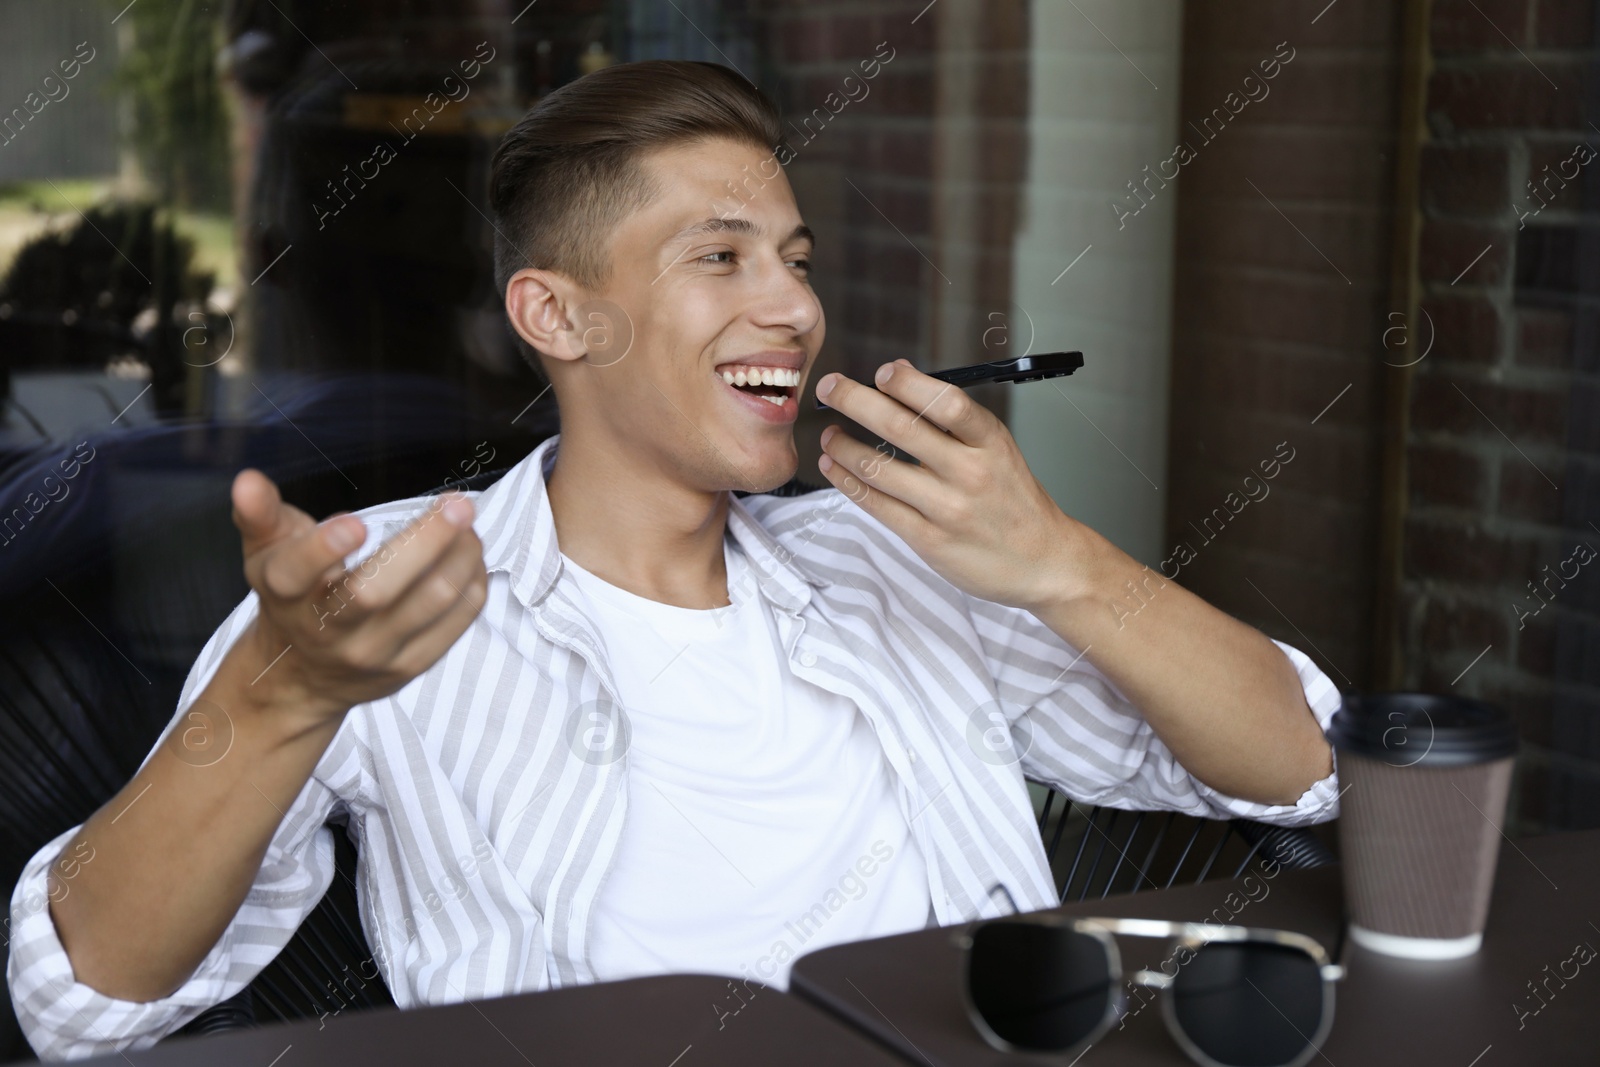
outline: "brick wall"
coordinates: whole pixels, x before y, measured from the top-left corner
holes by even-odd
[[[1025,152],[1026,64],[1016,60],[1026,43],[1026,4],[1018,0],[986,4],[983,19],[967,19],[972,3],[927,4],[927,0],[849,2],[782,0],[752,6],[766,47],[762,82],[789,118],[788,136],[797,156],[785,167],[805,218],[819,236],[814,283],[827,313],[827,341],[812,380],[836,369],[864,381],[880,363],[903,357],[925,367],[934,365],[952,330],[971,333],[976,350],[981,307],[1007,307],[1015,206]],[[816,481],[817,435],[838,414],[814,411],[805,403],[797,429],[801,477]],[[846,95],[845,77],[855,78],[847,91],[861,97],[829,116],[829,94]],[[864,80],[861,62],[889,55],[872,79]],[[949,208],[977,203],[982,226]],[[953,78],[952,55],[978,77]],[[980,161],[953,173],[951,158]],[[1004,404],[1004,396],[984,396],[994,408]],[[949,122],[953,114],[982,122]],[[876,440],[857,427],[856,436]]]
[[[1252,0],[1228,5],[1185,5],[1180,126],[1197,152],[1179,179],[1167,532],[1169,545],[1188,544],[1196,556],[1177,579],[1209,602],[1306,652],[1343,688],[1368,686],[1379,497],[1377,492],[1383,398],[1379,346],[1389,300],[1390,198],[1394,171],[1399,21],[1393,2],[1344,0],[1330,7]],[[1294,57],[1208,144],[1194,128],[1283,43]],[[1294,458],[1263,484],[1260,466],[1285,441]],[[1226,504],[1250,492],[1259,496],[1236,510]]]
[[[1513,710],[1525,741],[1513,811],[1521,828],[1600,826],[1600,560],[1584,566],[1572,554],[1580,543],[1600,549],[1600,362],[1597,358],[1600,134],[1594,129],[1595,3],[1549,0],[1435,0],[1430,30],[1434,67],[1428,90],[1421,198],[1421,305],[1436,332],[1435,346],[1415,370],[1408,452],[1409,486],[1401,629],[1407,685],[1489,698]]]

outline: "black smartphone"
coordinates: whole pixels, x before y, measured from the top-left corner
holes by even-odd
[[[937,371],[927,372],[929,376],[964,388],[989,382],[1017,384],[1068,375],[1084,365],[1082,352],[1074,351],[1037,354]],[[820,399],[815,403],[818,410],[828,407]]]

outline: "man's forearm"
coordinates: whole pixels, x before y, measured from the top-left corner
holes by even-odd
[[[195,757],[184,736],[191,725],[182,721],[134,779],[84,825],[50,868],[50,912],[77,979],[109,997],[142,1002],[169,996],[190,976],[236,913],[257,873],[269,842],[338,728],[339,718],[316,721],[278,713],[263,697],[271,692],[266,681],[253,689],[249,682],[266,666],[251,629],[242,636],[199,699],[226,710],[226,720],[208,728],[228,732],[226,755]]]
[[[1128,556],[1086,525],[1074,523],[1076,542],[1065,549],[1077,579],[1032,610],[1043,623],[1085,656],[1137,705],[1157,734],[1189,772],[1220,792],[1263,803],[1294,803],[1311,784],[1332,772],[1332,755],[1310,710],[1292,663],[1268,638]]]

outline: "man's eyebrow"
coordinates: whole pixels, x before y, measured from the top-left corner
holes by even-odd
[[[706,219],[683,228],[667,240],[666,244],[671,245],[718,233],[735,233],[747,236],[760,236],[762,229],[750,220],[734,216],[725,216]],[[784,243],[803,238],[815,245],[815,234],[808,225],[800,224],[785,238]]]

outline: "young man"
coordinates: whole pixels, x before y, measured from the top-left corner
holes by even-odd
[[[829,375],[817,384],[827,403],[893,443],[881,453],[830,428],[820,471],[835,489],[792,499],[764,495],[795,475],[797,404],[825,335],[823,313],[809,280],[812,240],[780,168],[780,124],[771,103],[735,73],[709,64],[653,62],[609,68],[552,93],[506,136],[493,165],[498,277],[512,327],[536,353],[560,400],[561,431],[483,493],[406,501],[313,523],[257,472],[241,472],[232,491],[252,593],[220,627],[192,669],[173,726],[129,785],[91,820],[40,850],[12,898],[11,992],[30,1041],[47,1057],[147,1045],[243,987],[289,939],[334,876],[329,816],[343,816],[360,847],[362,918],[379,969],[401,1007],[667,971],[707,971],[783,985],[793,957],[826,944],[998,913],[999,884],[1028,909],[1054,903],[1024,775],[1088,802],[1305,824],[1336,814],[1332,755],[1320,732],[1339,695],[1308,659],[1164,582],[1052,503],[993,414],[901,360],[878,369],[876,387]],[[1123,607],[1129,581],[1148,595],[1136,617]],[[189,733],[209,729],[201,759]]]

